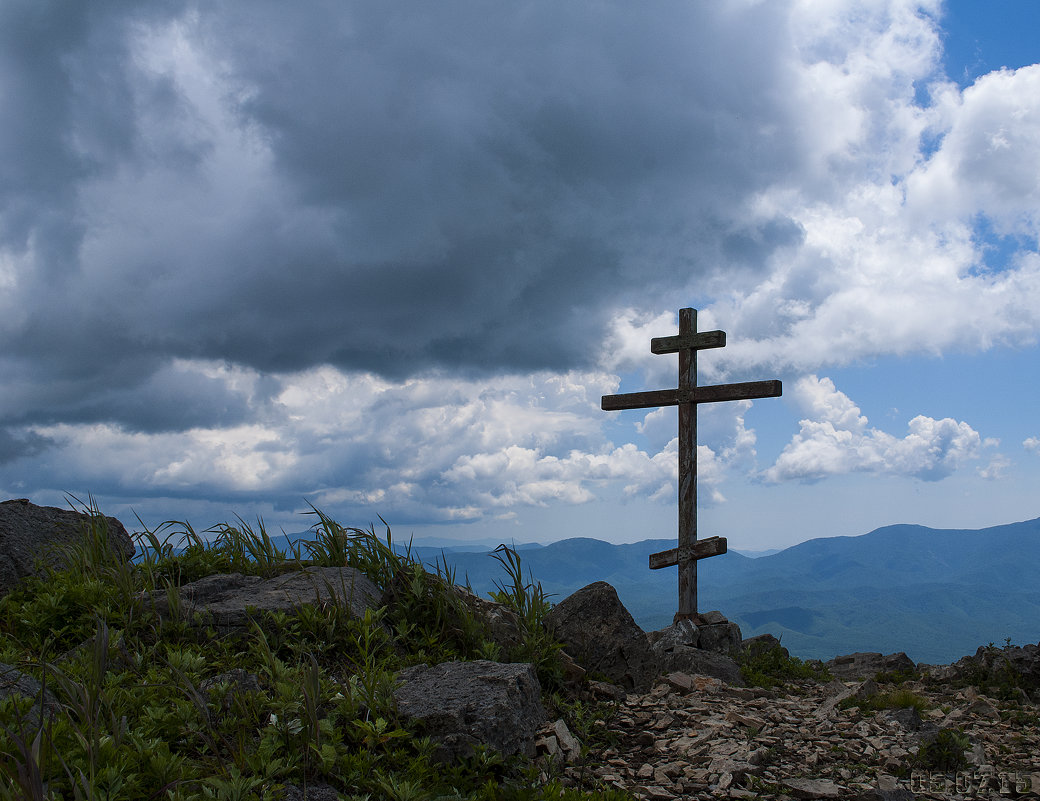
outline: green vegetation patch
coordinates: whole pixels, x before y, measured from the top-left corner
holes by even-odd
[[[315,538],[285,553],[274,547],[262,524],[221,525],[209,541],[183,523],[170,522],[139,536],[137,564],[107,550],[106,518],[91,504],[83,543],[67,552],[69,568],[27,580],[0,602],[0,659],[42,683],[48,704],[17,697],[0,700],[0,800],[137,799],[251,801],[279,798],[283,786],[331,785],[345,798],[426,801],[437,799],[625,799],[621,792],[570,788],[542,779],[523,761],[485,752],[448,765],[434,759],[434,745],[397,716],[392,696],[396,671],[412,663],[491,658],[536,663],[549,705],[590,741],[605,737],[604,711],[568,701],[558,665],[559,645],[546,636],[541,623],[548,606],[540,586],[523,578],[518,555],[506,548],[497,552],[510,578],[495,596],[517,619],[517,638],[508,650],[493,641],[486,622],[469,607],[447,571],[432,574],[391,547],[391,534],[344,527],[316,510]],[[257,614],[246,631],[229,634],[187,618],[176,602],[180,586],[212,574],[235,572],[266,577],[314,564],[358,568],[396,602],[356,618],[334,601],[303,606],[291,613]],[[172,599],[171,614],[159,618],[150,600],[156,592]]]
[[[964,753],[970,746],[970,741],[967,735],[960,729],[941,729],[933,739],[921,745],[914,760],[915,766],[923,769],[947,772],[962,770],[967,767],[968,761]]]
[[[761,687],[769,689],[784,683],[794,681],[828,681],[832,678],[828,670],[818,663],[806,661],[787,655],[784,648],[775,644],[772,648],[755,650],[748,647],[738,656],[738,662],[742,676],[748,685]]]
[[[854,697],[846,699],[839,704],[840,709],[858,708],[862,711],[878,711],[914,708],[920,716],[931,706],[927,699],[906,688],[898,688],[889,692],[877,693],[861,700]]]

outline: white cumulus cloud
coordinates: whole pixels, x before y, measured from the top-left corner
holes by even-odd
[[[762,472],[762,477],[769,482],[796,480],[813,481],[831,476],[859,472],[906,476],[934,482],[947,477],[966,461],[977,458],[982,444],[980,435],[969,424],[946,418],[940,420],[920,415],[909,421],[907,434],[900,438],[873,427],[851,399],[837,389],[831,379],[810,375],[798,380],[792,393],[796,400],[810,416],[800,421],[800,430],[785,447],[774,465]]]

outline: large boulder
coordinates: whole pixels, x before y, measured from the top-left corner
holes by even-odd
[[[664,629],[646,634],[652,647],[663,637],[668,638],[678,636],[685,646],[732,656],[740,651],[742,640],[741,632],[738,625],[729,621],[719,611],[708,611],[698,615],[696,620],[684,619]]]
[[[741,647],[742,652],[752,659],[771,652],[777,649],[785,660],[790,658],[789,652],[774,635],[767,633],[759,635],[742,640]]]
[[[179,587],[180,612],[190,621],[197,611],[205,622],[221,630],[230,631],[246,627],[253,612],[292,612],[303,605],[334,602],[348,608],[355,617],[363,617],[367,609],[379,608],[380,592],[373,582],[358,570],[348,567],[326,567],[312,566],[267,579],[235,573],[212,575]],[[164,617],[171,614],[168,593],[158,592],[152,596],[156,611]]]
[[[699,637],[698,648],[730,656],[739,652],[742,642],[742,635],[739,626],[725,618],[719,611],[709,611],[700,614],[697,623]]]
[[[471,755],[476,745],[488,746],[506,756],[519,754],[532,758],[535,754],[534,737],[547,718],[541,703],[541,688],[532,665],[525,663],[508,664],[480,660],[471,662],[446,662],[435,666],[417,665],[400,671],[394,696],[399,714],[436,742],[438,758],[448,761]]]
[[[62,549],[82,540],[91,522],[91,516],[73,510],[38,506],[24,498],[0,502],[0,595],[7,594],[18,581],[37,572],[39,562],[57,568],[64,566]],[[135,549],[130,536],[121,522],[112,517],[103,517],[109,549],[128,559],[133,557]]]
[[[824,664],[835,677],[846,680],[855,680],[875,677],[877,673],[913,673],[916,669],[916,664],[903,652],[886,655],[876,652],[857,652],[853,654],[838,656]]]
[[[554,607],[546,617],[545,625],[563,645],[568,653],[591,674],[600,674],[628,690],[645,690],[660,671],[654,660],[645,632],[636,624],[632,616],[620,601],[614,588],[606,582],[595,582],[573,593]]]
[[[745,686],[738,664],[729,655],[713,650],[706,650],[700,646],[704,629],[685,619],[681,619],[669,627],[652,633],[648,636],[657,673],[677,672],[710,676],[721,680],[732,686]]]

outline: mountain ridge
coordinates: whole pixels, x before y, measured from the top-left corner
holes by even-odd
[[[771,632],[799,657],[827,659],[852,651],[904,651],[917,661],[946,664],[974,651],[981,641],[1036,642],[1040,637],[1040,592],[1032,591],[1035,567],[1040,561],[1040,518],[979,529],[936,529],[914,524],[887,525],[862,535],[816,538],[771,555],[752,558],[733,552],[700,562],[698,583],[701,609],[719,609],[742,627],[745,636]],[[520,553],[525,573],[559,599],[598,579],[612,584],[638,623],[649,631],[670,624],[675,607],[676,569],[648,570],[648,554],[675,546],[672,540],[651,540],[619,545],[578,536]],[[476,592],[487,594],[501,578],[501,566],[485,552],[444,553],[460,581],[468,580]],[[416,554],[431,564],[428,555]]]

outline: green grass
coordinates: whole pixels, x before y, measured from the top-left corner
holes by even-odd
[[[756,686],[769,689],[791,681],[827,681],[832,678],[826,668],[810,662],[786,655],[782,646],[775,644],[772,648],[755,652],[750,648],[746,648],[737,657],[742,677],[749,686]]]
[[[434,760],[434,745],[397,716],[392,697],[395,671],[409,664],[492,657],[537,664],[547,706],[585,736],[601,735],[604,710],[590,709],[568,698],[559,679],[558,644],[546,637],[540,621],[549,607],[539,586],[523,580],[518,554],[505,548],[497,552],[509,577],[497,596],[518,619],[519,645],[502,654],[482,622],[452,588],[453,575],[432,573],[391,548],[391,535],[342,526],[315,509],[314,540],[297,544],[288,555],[275,548],[263,525],[225,524],[199,535],[186,523],[170,522],[139,535],[137,563],[107,550],[107,522],[91,501],[83,540],[65,553],[68,566],[25,581],[0,602],[0,659],[39,680],[57,701],[57,709],[46,711],[25,697],[0,700],[0,801],[76,799],[252,800],[279,799],[283,785],[331,784],[344,798],[431,801],[435,799],[627,799],[627,795],[593,788],[565,789],[553,780],[542,781],[521,761],[486,752],[449,765]],[[232,637],[189,619],[177,603],[179,586],[211,574],[237,572],[266,577],[313,564],[355,567],[396,601],[356,619],[334,601],[303,606],[294,612],[258,615],[246,632]],[[150,600],[156,593],[172,599],[171,613],[159,618]]]
[[[863,699],[849,698],[841,702],[838,708],[845,709],[855,707],[859,708],[861,712],[891,710],[907,708],[914,708],[920,716],[930,707],[929,702],[923,697],[906,688],[898,688],[888,692],[882,692]]]

